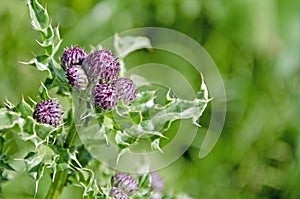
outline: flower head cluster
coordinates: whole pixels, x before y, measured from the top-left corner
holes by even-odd
[[[37,104],[35,110],[33,114],[33,118],[37,120],[37,122],[45,124],[48,124],[55,127],[56,126],[60,125],[62,122],[62,117],[63,113],[61,105],[56,101],[54,100],[46,100]]]
[[[128,104],[134,100],[136,96],[136,88],[132,80],[125,78],[118,78],[119,70],[119,65],[118,59],[114,56],[112,52],[108,50],[97,50],[88,55],[82,48],[76,46],[65,50],[61,59],[62,61],[62,65],[65,67],[67,75],[66,76],[69,81],[70,85],[80,90],[85,90],[89,84],[90,85],[95,84],[92,90],[92,97],[95,107],[100,108],[107,110],[113,109],[118,103],[121,99],[125,104]]]
[[[132,176],[122,173],[116,173],[112,178],[111,180],[112,188],[110,193],[112,197],[118,198],[122,198],[122,199],[134,194],[138,191],[138,186],[137,182]]]
[[[83,67],[90,81],[97,81],[93,89],[92,94],[93,99],[95,107],[101,108],[105,110],[109,110],[115,107],[120,100],[122,100],[127,104],[134,100],[136,96],[136,88],[132,80],[125,78],[118,78],[119,68],[119,64],[118,60],[114,56],[112,52],[108,50],[97,50],[89,55],[83,62]]]

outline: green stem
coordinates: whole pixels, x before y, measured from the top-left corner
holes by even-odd
[[[46,199],[58,199],[61,194],[62,191],[65,185],[66,179],[67,181],[68,174],[67,170],[63,170],[65,171],[59,171],[55,174],[55,178],[52,182],[49,189],[47,194]]]
[[[55,174],[54,181],[52,181],[46,197],[46,199],[57,199],[59,198],[66,183],[68,176],[68,169],[64,169],[66,170],[56,172]],[[78,139],[77,139],[78,137],[75,125],[73,122],[68,132],[67,139],[66,137],[65,147],[68,148],[76,143]]]
[[[68,148],[72,146],[77,143],[78,138],[77,129],[76,131],[75,123],[73,122],[69,130],[66,140],[65,144],[65,148]]]

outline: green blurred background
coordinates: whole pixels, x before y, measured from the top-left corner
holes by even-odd
[[[203,128],[192,147],[176,162],[160,172],[166,182],[167,188],[176,192],[185,192],[195,198],[249,199],[253,198],[290,199],[300,198],[300,155],[299,138],[300,96],[299,88],[300,78],[300,8],[298,0],[206,0],[107,0],[103,1],[89,0],[65,0],[59,1],[41,0],[42,5],[46,5],[55,25],[59,22],[64,47],[73,44],[89,48],[90,44],[95,45],[116,33],[133,28],[148,26],[155,26],[173,29],[186,34],[202,44],[217,65],[225,83],[228,105],[226,123],[220,139],[211,153],[203,159],[198,158],[198,146],[203,136],[202,132],[209,123],[209,110],[207,110],[202,120]],[[32,57],[32,53],[40,54],[41,50],[35,41],[39,35],[32,30],[25,0],[1,0],[0,8],[0,102],[6,98],[15,103],[19,101],[22,95],[36,99],[38,87],[45,77],[46,73],[37,71],[32,67],[20,64],[19,61],[29,61]],[[34,190],[34,182],[26,173],[22,173],[13,181],[6,184],[3,189],[5,198],[32,198]],[[81,198],[80,188],[67,188],[62,198]],[[143,62],[144,51],[128,57],[128,65]],[[41,191],[46,191],[48,181],[42,183]]]

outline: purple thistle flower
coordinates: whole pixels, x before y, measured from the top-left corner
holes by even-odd
[[[110,191],[110,196],[115,198],[116,199],[128,199],[128,194],[127,196],[126,192],[119,188],[115,187],[113,187]]]
[[[164,183],[161,177],[158,173],[154,172],[152,173],[151,174],[151,189],[153,190],[160,191],[164,189]]]
[[[45,124],[48,124],[55,127],[56,126],[60,125],[62,122],[62,117],[63,113],[61,105],[55,100],[45,100],[47,101],[42,101],[36,105],[36,108],[33,114],[33,118],[37,120],[37,122]]]
[[[86,51],[82,48],[80,48],[76,46],[73,47],[65,49],[63,54],[61,58],[61,61],[62,65],[65,69],[70,67],[74,65],[81,65],[83,61],[88,55]]]
[[[119,98],[115,88],[114,84],[108,84],[102,83],[104,84],[96,84],[92,92],[92,97],[93,95],[95,107],[99,107],[106,110],[109,110],[113,108],[117,105],[118,101],[118,97]]]
[[[112,52],[108,50],[97,50],[89,55],[84,61],[83,63],[83,67],[86,72],[87,75],[90,80],[100,81],[102,83],[106,83],[111,81],[118,77],[119,69],[119,64],[118,60],[114,56]]]
[[[132,80],[125,78],[120,78],[116,80],[115,79],[114,83],[116,87],[117,92],[119,96],[119,99],[124,101],[127,105],[128,104],[136,98],[136,87],[133,82]]]
[[[66,69],[67,75],[66,75],[70,85],[75,87],[79,89],[80,90],[85,90],[88,84],[88,80],[86,75],[84,71],[80,65],[74,65]]]
[[[117,187],[123,190],[129,195],[131,195],[137,192],[138,188],[138,185],[135,179],[129,175],[122,173],[116,173],[112,178],[111,180],[112,186]]]

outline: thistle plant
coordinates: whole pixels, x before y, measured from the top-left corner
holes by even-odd
[[[0,173],[2,179],[9,180],[10,172],[19,172],[10,165],[16,158],[10,157],[5,151],[10,144],[8,137],[13,135],[30,147],[24,148],[24,156],[17,158],[24,160],[28,172],[36,182],[35,196],[54,199],[59,198],[66,184],[83,187],[83,198],[114,198],[118,199],[135,198],[181,198],[178,196],[170,194],[164,188],[164,183],[161,177],[156,173],[133,173],[129,174],[112,169],[93,156],[85,144],[84,139],[79,139],[77,123],[83,124],[83,128],[88,126],[93,121],[97,121],[97,131],[87,130],[85,136],[92,138],[97,144],[99,135],[104,135],[107,145],[115,143],[119,150],[120,158],[125,153],[130,153],[132,148],[145,138],[150,145],[153,151],[163,151],[160,145],[160,139],[167,139],[164,134],[175,120],[191,118],[196,126],[208,102],[207,90],[203,80],[197,98],[193,100],[186,100],[174,97],[171,90],[165,95],[165,104],[159,104],[155,99],[158,90],[139,90],[133,79],[126,77],[124,57],[118,58],[120,51],[117,44],[115,49],[93,49],[89,52],[78,46],[65,47],[63,54],[57,54],[62,44],[58,26],[53,28],[51,21],[45,8],[35,0],[27,0],[32,26],[41,36],[40,46],[44,50],[44,54],[36,56],[26,64],[33,66],[38,70],[48,72],[48,76],[38,90],[38,101],[22,99],[16,106],[9,101],[5,102],[5,108],[0,108],[0,148],[1,152],[0,161],[1,168]],[[46,194],[39,192],[39,181],[51,173],[51,183]],[[59,99],[65,98],[69,105],[63,105]],[[118,38],[118,42],[126,42],[122,38]],[[114,55],[113,50],[119,53]],[[150,117],[149,112],[154,112]],[[143,48],[149,46],[139,46]]]

